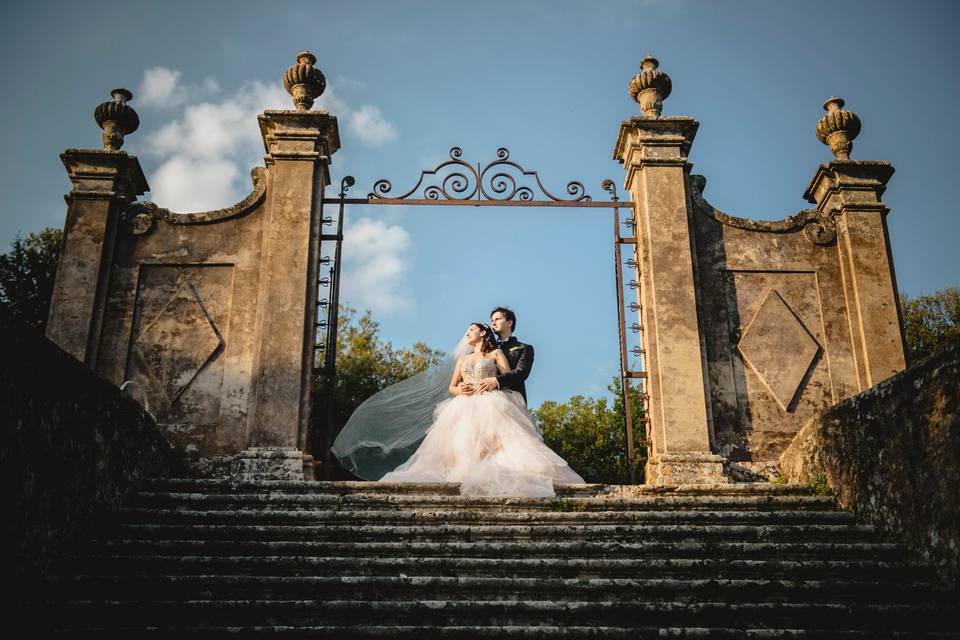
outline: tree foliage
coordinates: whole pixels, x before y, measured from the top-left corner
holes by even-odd
[[[960,337],[960,288],[950,287],[928,295],[921,295],[913,299],[905,293],[901,292],[900,297],[909,358],[909,362],[914,362],[942,348]]]
[[[597,399],[577,395],[562,403],[547,400],[534,412],[547,445],[562,457],[588,482],[609,483],[630,483],[630,467],[626,449],[626,426],[621,383],[619,377],[615,377],[607,389],[615,396],[611,407],[606,398]],[[642,481],[642,471],[646,455],[643,445],[643,411],[639,391],[632,387],[631,392],[635,447],[634,461],[637,471],[637,481]]]
[[[22,238],[19,233],[11,243],[11,249],[8,253],[0,255],[0,304],[9,314],[42,331],[45,330],[61,246],[62,233],[59,229],[47,228]]]

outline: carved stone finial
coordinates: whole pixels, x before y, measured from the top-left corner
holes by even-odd
[[[648,54],[641,62],[641,72],[634,77],[629,84],[628,91],[633,99],[638,102],[645,117],[654,118],[659,118],[662,110],[662,102],[670,95],[672,88],[672,83],[668,75],[658,70],[659,61]]]
[[[126,103],[134,98],[131,92],[123,88],[118,88],[111,91],[112,101],[102,103],[95,109],[94,116],[97,123],[103,131],[102,138],[103,149],[115,151],[122,147],[124,140],[124,136],[134,132],[139,126],[139,118],[135,110]]]
[[[325,78],[322,72],[314,66],[317,58],[310,52],[305,50],[297,55],[297,64],[288,68],[284,75],[284,86],[287,91],[293,97],[296,108],[302,111],[310,110],[316,98],[324,92],[326,84]]]
[[[849,160],[849,155],[853,146],[853,140],[859,135],[861,128],[861,122],[856,114],[842,109],[845,103],[843,99],[836,97],[832,97],[825,101],[823,107],[827,113],[818,122],[816,126],[816,133],[818,138],[823,144],[828,145],[837,159],[842,160]]]

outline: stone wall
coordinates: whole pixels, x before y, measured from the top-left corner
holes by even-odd
[[[637,289],[635,329],[642,337],[649,421],[650,455],[647,470],[647,483],[722,482],[721,468],[731,479],[762,477],[773,470],[780,455],[809,417],[904,370],[905,360],[898,301],[886,223],[887,208],[881,199],[894,170],[888,161],[851,160],[852,142],[860,132],[860,119],[838,98],[828,99],[816,128],[818,140],[829,146],[835,159],[819,166],[803,196],[813,206],[778,220],[752,220],[723,213],[705,200],[706,178],[693,174],[689,156],[700,124],[688,116],[662,116],[663,101],[672,92],[672,81],[649,55],[628,87],[644,114],[622,122],[613,155],[626,169],[625,187],[635,208],[628,223],[635,236],[624,241],[636,249],[629,263],[632,287]]]
[[[853,280],[844,248],[852,243],[848,231],[836,223],[845,213],[830,208],[806,210],[776,222],[750,220],[729,215],[710,205],[703,196],[706,179],[696,175],[690,177],[696,268],[711,413],[713,445],[718,453],[737,465],[758,468],[764,462],[774,463],[803,425],[817,413],[904,369],[905,363],[893,274],[887,260],[872,255],[861,259],[860,269],[870,271],[883,286],[873,299],[884,304],[884,326],[875,328],[866,339],[854,331],[865,300]],[[892,170],[887,163],[834,162],[826,166],[838,182],[857,172],[871,171],[881,176],[868,185],[878,195]],[[885,212],[872,212],[873,233],[886,245]],[[884,364],[869,371],[866,362]],[[874,206],[882,208],[876,195]]]
[[[0,362],[0,420],[3,424],[0,469],[6,499],[3,575],[15,583],[41,575],[99,515],[116,509],[132,486],[142,478],[179,470],[180,456],[167,443],[152,418],[140,405],[107,381],[100,379],[74,358],[34,330],[0,311],[0,329],[4,338]]]
[[[47,329],[49,338],[104,379],[127,388],[153,415],[168,439],[196,458],[232,457],[245,451],[245,469],[264,457],[264,474],[275,474],[282,459],[285,475],[313,474],[313,458],[299,455],[309,448],[311,380],[319,331],[317,307],[328,302],[317,290],[331,281],[320,277],[320,265],[331,261],[333,216],[323,215],[324,188],[329,184],[330,157],[340,147],[337,119],[326,112],[308,110],[326,84],[312,54],[303,51],[283,77],[298,109],[265,111],[257,116],[265,149],[264,166],[253,168],[251,193],[236,205],[212,211],[174,212],[155,203],[136,200],[150,189],[137,158],[120,150],[123,136],[137,129],[138,116],[126,102],[133,98],[129,90],[114,90],[114,100],[96,108],[97,122],[104,130],[104,149],[68,149],[60,156],[70,179],[63,243]]]
[[[834,406],[808,422],[781,457],[781,469],[790,482],[808,483],[824,479],[834,488],[841,505],[881,528],[887,536],[904,544],[913,554],[932,565],[946,581],[960,581],[960,405],[960,340],[949,348],[911,366],[908,370]]]

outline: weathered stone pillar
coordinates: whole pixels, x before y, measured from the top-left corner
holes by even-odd
[[[123,142],[123,136],[136,130],[139,123],[137,115],[126,103],[133,95],[123,89],[115,89],[113,93],[114,101],[101,104],[95,111],[95,118],[104,131],[103,139],[104,149],[67,149],[61,157],[72,184],[72,191],[66,195],[67,211],[60,260],[54,286],[46,332],[47,337],[90,368],[96,364],[104,306],[120,212],[130,202],[149,189],[138,160],[119,149]]]
[[[256,475],[257,458],[265,461],[265,474],[275,477],[283,471],[277,467],[290,466],[292,477],[313,461],[304,453],[310,422],[310,391],[317,297],[318,256],[324,187],[329,183],[329,158],[340,146],[336,118],[327,113],[307,111],[315,96],[322,92],[323,76],[312,66],[316,58],[304,51],[285,78],[288,89],[297,101],[298,110],[269,110],[258,116],[264,141],[268,174],[268,218],[263,235],[263,253],[257,326],[259,348],[255,367],[256,405],[251,417],[246,464],[251,475]]]
[[[842,110],[843,99],[831,98],[823,105],[827,112],[817,125],[818,138],[830,147],[838,159],[820,167],[804,195],[826,218],[835,220],[844,294],[851,317],[850,328],[858,380],[862,391],[905,369],[906,361],[898,294],[891,255],[886,219],[888,209],[880,199],[894,170],[890,163],[883,161],[854,161],[849,159],[852,142],[860,130],[860,122],[855,113]]]
[[[631,95],[640,103],[645,115],[625,121],[621,126],[613,157],[625,165],[627,173],[625,186],[635,204],[633,213],[637,240],[640,317],[645,351],[650,399],[650,444],[646,476],[647,484],[725,482],[722,457],[712,454],[704,369],[705,364],[698,319],[696,276],[691,228],[691,200],[687,185],[690,166],[687,156],[699,124],[690,117],[660,118],[661,101],[670,94],[670,78],[657,69],[657,61],[648,56],[630,86]]]

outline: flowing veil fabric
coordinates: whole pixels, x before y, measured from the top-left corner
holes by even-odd
[[[449,355],[437,365],[382,390],[364,401],[354,412],[336,439],[331,449],[346,470],[365,480],[378,480],[408,459],[416,450],[433,421],[434,409],[439,402],[450,397],[448,389],[457,360],[472,349],[463,338]]]

